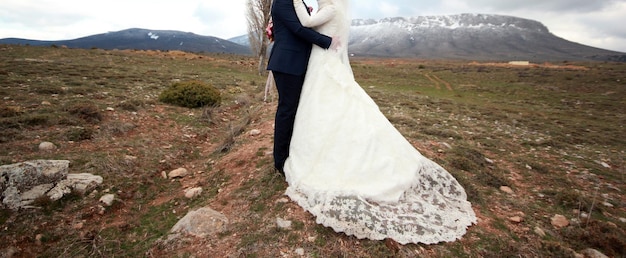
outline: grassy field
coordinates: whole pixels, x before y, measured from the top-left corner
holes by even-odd
[[[92,173],[104,177],[104,183],[92,194],[68,196],[56,202],[38,199],[39,208],[16,211],[0,210],[0,255],[19,257],[295,257],[303,250],[306,257],[572,257],[590,247],[612,257],[626,257],[626,63],[564,62],[526,66],[460,61],[385,59],[352,59],[355,77],[389,119],[417,149],[450,171],[466,189],[479,220],[460,241],[430,245],[394,246],[388,242],[355,239],[316,224],[314,218],[282,195],[287,185],[272,169],[272,126],[276,100],[275,91],[267,102],[262,101],[266,75],[257,75],[255,58],[218,54],[204,55],[180,52],[88,50],[0,45],[0,166],[35,159],[70,159],[70,173]],[[206,238],[191,238],[172,243],[162,244],[172,226],[189,211],[207,206],[224,214],[230,221],[226,231]],[[217,107],[190,109],[160,104],[158,94],[176,81],[199,80],[219,88],[224,101]],[[164,178],[162,174],[181,167],[191,170],[192,175],[174,180]],[[116,193],[115,205],[101,209],[98,200],[103,193]],[[550,223],[554,215],[564,215],[571,225],[559,229]],[[184,197],[184,188],[203,187],[202,196],[192,199]],[[58,148],[47,153],[37,150],[41,141],[53,142]],[[276,226],[276,217],[293,221],[292,229],[281,229]],[[255,128],[261,135],[247,133]],[[504,185],[513,192],[501,191]]]

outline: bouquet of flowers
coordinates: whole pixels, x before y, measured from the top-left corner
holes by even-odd
[[[266,35],[270,41],[271,42],[275,41],[274,40],[273,27],[273,22],[270,18],[270,20],[265,30],[266,34]]]

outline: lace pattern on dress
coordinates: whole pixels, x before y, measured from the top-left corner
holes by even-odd
[[[402,244],[413,243],[419,243],[430,244],[453,241],[462,237],[469,226],[477,221],[474,213],[463,189],[450,174],[434,162],[424,159],[425,163],[415,174],[417,182],[409,189],[405,193],[398,202],[388,203],[377,203],[366,200],[358,196],[341,193],[328,193],[304,189],[297,186],[289,186],[286,193],[289,197],[316,217],[316,222],[340,232],[355,236],[360,239],[365,238],[376,240],[391,238]]]

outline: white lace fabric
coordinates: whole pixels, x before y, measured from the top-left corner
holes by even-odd
[[[431,244],[456,240],[463,236],[469,226],[476,222],[476,218],[462,186],[444,168],[420,154],[396,129],[386,118],[375,103],[354,79],[345,46],[338,50],[327,50],[314,46],[312,52],[296,118],[289,156],[284,167],[288,186],[285,194],[316,217],[317,222],[340,232],[360,238],[379,240],[391,238],[402,244],[413,243]],[[335,4],[334,15],[315,30],[327,35],[347,38],[349,26],[347,20],[347,0],[324,0]],[[324,5],[319,12],[330,6]]]
[[[425,159],[424,161],[432,164],[424,164],[415,174],[419,178],[418,183],[405,190],[400,199],[394,202],[377,202],[369,201],[357,194],[322,191],[318,189],[306,189],[298,187],[288,187],[286,194],[306,210],[316,216],[316,222],[325,226],[330,227],[337,232],[343,232],[361,239],[365,238],[375,240],[390,238],[402,244],[415,243],[431,244],[454,241],[462,237],[469,226],[476,222],[476,217],[462,187],[444,170],[434,163]]]

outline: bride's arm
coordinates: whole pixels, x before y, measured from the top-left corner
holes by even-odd
[[[301,0],[293,0],[294,5],[298,18],[303,26],[311,28],[319,26],[327,22],[332,19],[335,13],[335,5],[329,5],[322,8],[314,15],[309,15],[304,4]]]

